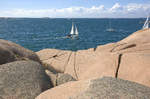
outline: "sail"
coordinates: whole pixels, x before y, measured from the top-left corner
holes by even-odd
[[[78,35],[78,31],[77,26],[75,30],[75,35]]]
[[[145,29],[149,28],[149,18],[148,16],[144,24],[143,29]]]
[[[70,33],[71,35],[74,34],[74,24],[72,22],[72,28]]]

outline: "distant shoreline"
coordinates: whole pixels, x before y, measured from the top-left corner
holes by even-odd
[[[22,19],[34,19],[32,18],[37,19],[145,19],[147,17],[134,18],[85,18],[87,17],[83,18],[58,18],[44,17],[0,17],[0,19],[4,19],[2,18],[7,19],[13,19],[17,18]]]

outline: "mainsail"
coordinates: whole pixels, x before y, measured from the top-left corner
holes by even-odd
[[[145,29],[149,28],[149,16],[148,16],[144,24],[143,29]]]
[[[78,31],[77,26],[75,30],[75,35],[78,35]]]
[[[74,24],[72,22],[72,28],[70,34],[73,35],[74,33]]]

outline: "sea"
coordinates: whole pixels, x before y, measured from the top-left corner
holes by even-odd
[[[16,43],[24,47],[36,52],[37,51],[48,48],[56,49],[71,50],[75,51],[80,50],[84,50],[90,48],[96,48],[97,46],[119,41],[125,38],[134,32],[141,29],[144,23],[145,19],[143,18],[0,18],[0,39],[3,39],[11,41]],[[78,30],[79,34],[77,39],[73,39],[67,38],[65,37],[70,34],[71,29],[72,25],[72,22],[76,25]],[[116,30],[114,32],[110,32],[106,31],[109,27],[110,29],[110,23],[112,28]]]

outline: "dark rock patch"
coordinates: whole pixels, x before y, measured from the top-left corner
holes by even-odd
[[[54,87],[68,82],[71,81],[75,81],[77,80],[70,75],[65,73],[54,73],[48,70],[46,70],[46,74],[49,76]]]

